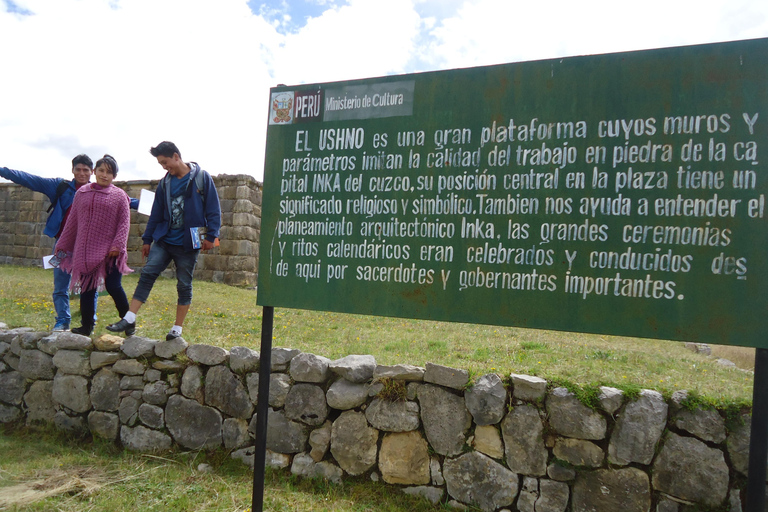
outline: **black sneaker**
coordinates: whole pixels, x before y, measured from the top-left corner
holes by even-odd
[[[135,322],[131,323],[127,322],[125,319],[121,319],[121,320],[115,323],[106,326],[106,329],[112,332],[124,332],[128,336],[132,336],[135,332]]]
[[[170,341],[180,337],[182,336],[173,332],[169,332],[166,336],[166,341]]]
[[[92,330],[82,326],[80,327],[72,328],[71,331],[73,333],[85,336],[90,336],[92,332]]]

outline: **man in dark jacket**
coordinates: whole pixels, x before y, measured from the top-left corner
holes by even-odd
[[[136,314],[146,301],[157,278],[173,260],[176,268],[178,298],[175,324],[165,338],[170,340],[181,336],[183,323],[191,304],[193,273],[200,250],[207,251],[213,247],[218,238],[221,225],[221,210],[216,188],[210,175],[194,162],[184,163],[175,144],[165,141],[150,149],[150,152],[167,172],[157,188],[151,213],[143,237],[142,254],[146,261],[131,302],[129,312],[119,321],[106,327],[109,331],[124,332],[129,335],[135,332]]]
[[[20,171],[0,167],[0,176],[6,179],[47,196],[51,203],[51,209],[43,233],[56,240],[62,231],[77,189],[89,182],[93,171],[93,162],[86,154],[80,154],[72,159],[72,173],[75,177],[70,181],[59,178],[45,178]],[[68,331],[70,326],[69,288],[70,282],[70,275],[54,267],[53,273],[54,279],[53,302],[56,315],[53,331]]]

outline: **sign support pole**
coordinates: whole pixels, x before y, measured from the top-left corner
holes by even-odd
[[[259,374],[259,379],[256,414],[256,432],[255,441],[253,486],[251,512],[263,512],[263,506],[265,471],[266,447],[269,393],[274,312],[274,307],[263,306]]]
[[[757,348],[755,356],[755,370],[753,388],[752,416],[749,453],[748,476],[745,512],[764,512],[765,508],[766,488],[766,465],[768,461],[768,349]]]

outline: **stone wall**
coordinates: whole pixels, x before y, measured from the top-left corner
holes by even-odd
[[[249,175],[221,175],[213,177],[222,207],[222,227],[219,247],[200,255],[195,273],[195,278],[238,286],[256,287],[258,274],[258,250],[260,231],[262,184]],[[52,253],[53,239],[43,235],[49,202],[46,196],[15,184],[0,183],[0,263],[27,266],[42,266],[42,258]],[[140,237],[144,231],[148,217],[131,210],[131,229],[128,243],[130,267],[136,270],[143,266],[141,251],[142,242]],[[142,189],[155,190],[160,180],[144,181],[114,182],[132,197],[138,198]],[[174,270],[170,269],[165,276],[172,276]]]
[[[534,376],[486,374],[471,381],[467,371],[428,363],[425,368],[408,365],[381,366],[369,355],[352,355],[336,360],[287,348],[275,348],[271,355],[267,464],[307,477],[342,481],[345,477],[362,475],[432,501],[474,506],[483,511],[558,512],[684,512],[696,510],[740,511],[746,479],[751,415],[747,411],[735,421],[726,422],[720,411],[685,406],[686,392],[677,392],[667,401],[657,392],[646,389],[631,399],[615,388],[602,387],[596,408],[585,407],[570,391]],[[85,431],[112,440],[133,451],[158,452],[177,447],[190,450],[225,448],[234,458],[252,466],[258,380],[259,353],[245,347],[226,349],[203,345],[189,345],[181,338],[171,341],[105,335],[95,340],[70,333],[36,332],[23,328],[0,331],[0,422],[51,423],[64,430]]]

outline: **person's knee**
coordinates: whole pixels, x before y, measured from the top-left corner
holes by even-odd
[[[193,293],[193,288],[191,284],[189,285],[181,284],[181,283],[177,285],[177,289],[178,299],[177,304],[182,306],[191,304]]]

